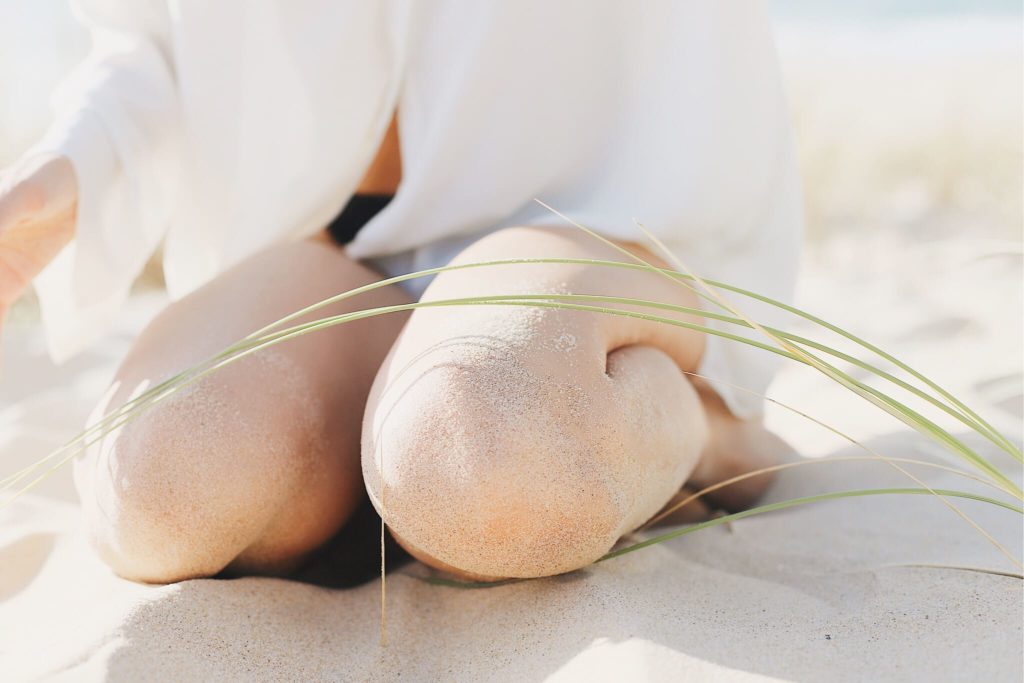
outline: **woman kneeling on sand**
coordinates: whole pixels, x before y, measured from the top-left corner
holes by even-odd
[[[0,315],[34,280],[54,356],[66,357],[100,335],[159,244],[172,302],[138,338],[98,408],[96,418],[252,332],[307,305],[383,277],[448,264],[523,257],[624,260],[613,248],[569,226],[531,200],[537,197],[650,262],[662,262],[635,242],[634,214],[697,272],[784,300],[792,289],[800,224],[799,197],[789,131],[766,15],[759,3],[496,0],[412,2],[177,2],[81,1],[80,16],[94,27],[95,51],[57,95],[57,119],[47,136],[6,174],[0,196]],[[229,573],[286,574],[297,570],[347,523],[367,494],[397,540],[422,562],[469,578],[536,577],[571,571],[592,562],[659,511],[684,485],[700,487],[770,463],[784,446],[761,426],[759,402],[730,385],[763,391],[773,371],[766,354],[685,328],[624,317],[549,308],[485,306],[424,308],[339,325],[269,348],[210,375],[105,436],[76,462],[75,473],[89,536],[103,559],[124,577],[153,583]],[[600,294],[698,307],[696,294],[650,272],[548,262],[460,270],[377,289],[319,311],[323,316],[406,302],[506,294]],[[751,503],[767,482],[755,479],[723,490],[714,503],[731,509]],[[699,373],[724,383],[700,384],[685,373]]]

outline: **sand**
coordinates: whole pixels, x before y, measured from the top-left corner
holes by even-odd
[[[137,585],[115,578],[84,546],[65,471],[0,515],[0,667],[4,680],[552,680],[953,680],[1020,681],[1021,677],[1022,584],[1018,579],[949,566],[1008,569],[1008,561],[940,503],[924,497],[875,497],[788,510],[700,532],[565,576],[485,589],[456,589],[424,583],[428,570],[414,563],[388,578],[388,646],[379,643],[380,584],[338,591],[279,579],[198,580],[162,587]],[[912,250],[890,234],[869,245],[837,242],[810,257],[800,301],[916,362],[1017,438],[1020,434],[1021,365],[1019,328],[1021,261],[1019,244],[948,241]],[[6,376],[0,384],[0,450],[5,473],[60,441],[83,418],[131,333],[160,302],[151,296],[134,301],[123,328],[105,348],[56,371],[48,367],[38,335],[28,326],[14,326],[6,347]],[[785,369],[772,393],[860,437],[887,455],[939,460],[940,450],[808,371]],[[884,463],[835,463],[786,471],[768,494],[771,500],[846,488],[909,485]],[[769,421],[808,456],[859,454],[834,436],[775,409]],[[1021,519],[1006,511],[966,502],[962,508],[1020,557]],[[977,490],[971,482],[917,468],[929,484]],[[841,265],[853,248],[878,254],[869,268],[854,270]]]

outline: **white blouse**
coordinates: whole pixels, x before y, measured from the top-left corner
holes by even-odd
[[[786,300],[794,284],[801,220],[800,195],[788,117],[765,9],[760,2],[735,0],[80,0],[77,13],[94,33],[94,52],[53,97],[58,118],[37,150],[68,155],[80,180],[77,238],[36,281],[52,355],[61,360],[97,338],[107,327],[149,257],[162,242],[170,296],[180,297],[266,245],[309,235],[325,226],[352,195],[398,108],[403,176],[396,199],[361,231],[347,251],[357,259],[387,256],[506,226],[562,223],[532,201],[536,197],[611,238],[641,241],[632,219],[637,216],[698,273]],[[775,366],[772,355],[729,341],[712,339],[701,372],[763,393]],[[760,410],[758,399],[720,387],[733,410],[747,416]],[[778,318],[772,310],[736,298],[741,307],[770,324]]]

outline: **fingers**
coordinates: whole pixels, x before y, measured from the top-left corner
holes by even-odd
[[[77,209],[77,183],[71,164],[66,158],[37,156],[20,163],[6,172],[0,187],[0,311],[11,305],[27,288],[31,282],[73,238]]]
[[[0,235],[19,224],[29,221],[34,216],[42,212],[45,206],[45,197],[39,187],[31,183],[21,182],[14,185],[0,195]]]
[[[72,166],[65,157],[36,157],[7,170],[0,185],[0,235],[18,225],[35,220],[48,219],[65,212],[75,203],[77,196],[77,185]]]

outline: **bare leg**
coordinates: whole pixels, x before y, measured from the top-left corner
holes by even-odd
[[[422,561],[470,577],[532,577],[570,571],[596,560],[622,536],[655,515],[700,465],[705,477],[715,477],[722,468],[699,462],[708,442],[708,423],[700,396],[682,372],[695,370],[703,350],[703,336],[696,331],[642,320],[577,311],[490,306],[417,309],[380,370],[369,400],[363,434],[363,471],[370,497],[401,543]],[[440,275],[424,295],[425,300],[509,293],[583,293],[645,298],[695,307],[694,294],[656,275],[590,266],[544,264],[457,271]],[[617,258],[612,250],[581,234],[554,229],[516,228],[498,232],[475,243],[458,257],[459,263],[514,257]]]
[[[363,495],[358,459],[360,419],[373,376],[405,319],[393,314],[324,329],[256,353],[205,378],[111,434],[76,463],[76,477],[89,535],[103,558],[122,576],[151,583],[212,575],[223,570],[277,574],[288,570],[343,525]],[[258,328],[318,300],[379,279],[376,274],[349,259],[339,248],[308,242],[279,247],[253,257],[167,309],[142,333],[117,373],[113,385],[96,412],[97,417],[168,376],[206,358]],[[348,300],[317,313],[321,316],[407,301],[402,291],[391,287]]]

